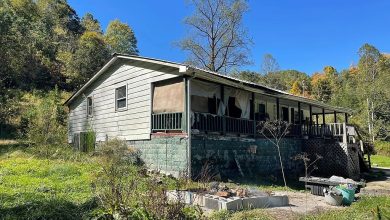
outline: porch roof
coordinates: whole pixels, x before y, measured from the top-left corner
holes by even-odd
[[[186,64],[145,57],[128,55],[115,53],[109,62],[108,62],[82,87],[69,98],[64,104],[65,105],[69,104],[96,80],[111,66],[119,60],[127,60],[143,62],[165,66],[176,68],[179,70],[179,74],[201,79],[226,85],[261,94],[267,95],[284,99],[296,101],[317,107],[326,109],[327,114],[330,111],[334,111],[342,113],[347,113],[351,114],[353,112],[351,109],[342,107],[332,106],[319,101],[296,95],[264,85],[251,82],[239,79],[226,75],[211,71],[199,68]]]

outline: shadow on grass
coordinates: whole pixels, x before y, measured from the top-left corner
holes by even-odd
[[[10,154],[16,151],[20,151],[18,150],[24,151],[28,148],[28,144],[24,143],[15,142],[15,143],[0,144],[0,156],[2,156],[6,154]]]
[[[91,218],[91,210],[96,209],[98,205],[95,199],[92,199],[83,204],[79,205],[73,203],[69,201],[62,199],[49,199],[49,200],[26,202],[25,204],[8,207],[4,207],[0,206],[0,219],[83,219],[87,219]]]
[[[283,190],[282,188],[284,188],[284,183],[282,177],[278,178],[266,176],[260,176],[262,177],[252,178],[234,178],[232,181],[237,184],[257,187],[270,188],[275,188]],[[304,190],[304,183],[298,181],[298,177],[290,177],[286,179],[287,185],[288,188],[295,191]]]

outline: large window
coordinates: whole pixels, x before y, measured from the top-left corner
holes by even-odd
[[[118,88],[116,88],[115,92],[116,110],[123,110],[127,109],[127,92],[126,85]]]
[[[87,115],[88,117],[92,117],[93,115],[93,100],[91,96],[89,97],[87,97]]]

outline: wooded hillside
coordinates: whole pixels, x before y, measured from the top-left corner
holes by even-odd
[[[139,52],[137,46],[137,40],[133,31],[128,25],[117,20],[111,21],[104,31],[92,14],[87,13],[80,18],[74,9],[64,0],[1,0],[0,5],[0,123],[4,131],[4,127],[12,127],[11,133],[20,133],[22,121],[20,116],[26,113],[25,109],[31,100],[27,94],[32,93],[40,97],[57,86],[59,91],[67,92],[66,96],[81,86],[110,58],[110,54],[116,52],[137,55]],[[264,56],[262,68],[259,72],[249,71],[235,71],[229,74],[242,79],[267,85],[279,89],[334,105],[347,107],[355,110],[351,122],[359,126],[367,138],[389,140],[390,122],[390,85],[390,60],[388,55],[380,52],[373,45],[365,44],[357,52],[360,58],[358,64],[344,70],[337,70],[330,65],[323,68],[323,72],[313,73],[305,73],[295,70],[280,70],[276,60],[269,54]],[[247,5],[241,4],[224,5],[225,8],[242,6],[241,13],[245,13]],[[241,24],[241,14],[235,19],[228,21]],[[240,45],[246,48],[250,46],[250,41],[246,45]],[[201,16],[200,13],[193,16]]]

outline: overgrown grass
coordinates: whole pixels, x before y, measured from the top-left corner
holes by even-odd
[[[354,202],[350,207],[345,209],[339,210],[328,211],[321,214],[309,215],[306,219],[317,219],[330,220],[337,219],[341,220],[358,219],[390,219],[390,196],[382,196],[370,197],[366,196],[361,198],[359,202]]]
[[[376,142],[375,143],[375,149],[377,153],[377,155],[381,155],[390,157],[390,142],[388,141],[378,141]]]
[[[371,155],[371,164],[376,164],[380,167],[386,167],[390,168],[390,156],[376,155]]]
[[[209,217],[212,220],[240,220],[244,219],[259,220],[271,220],[275,219],[272,215],[268,214],[266,209],[254,209],[252,210],[247,210],[236,212],[226,211],[228,210],[215,211],[210,214]]]
[[[31,153],[32,149],[27,148],[20,146],[0,146],[1,150],[0,167],[0,219],[78,219],[88,216],[97,205],[94,200],[91,184],[93,180],[93,175],[96,169],[97,163],[90,160],[87,163],[83,162],[66,160],[58,158],[56,159],[50,158],[46,159]]]

